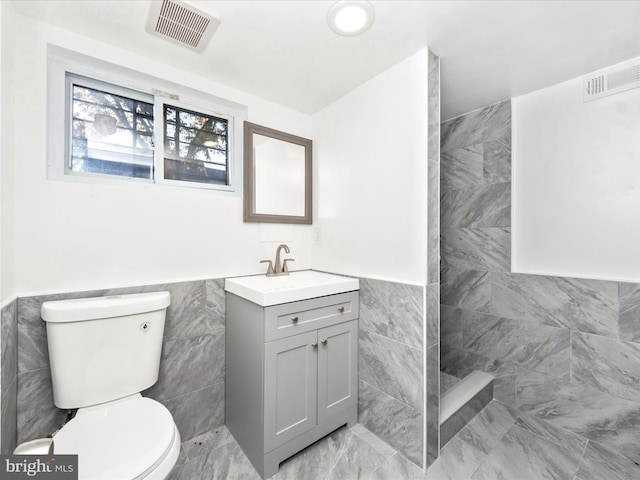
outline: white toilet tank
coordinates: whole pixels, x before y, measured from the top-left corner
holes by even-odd
[[[158,377],[166,311],[170,303],[170,292],[145,293],[46,302],[42,304],[41,315],[47,326],[48,345],[55,406],[65,409],[79,408],[107,402],[140,392],[154,384]]]

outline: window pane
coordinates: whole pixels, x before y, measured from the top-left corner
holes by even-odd
[[[137,102],[136,105],[136,112],[141,115],[144,115],[149,117],[153,117],[153,105],[151,104],[146,103],[142,102]]]
[[[216,122],[214,128],[214,133],[221,134],[225,134],[226,136],[227,128],[227,123],[226,121],[224,122]]]
[[[205,183],[228,185],[228,120],[196,112],[173,106],[165,105],[164,109],[165,129],[165,158],[164,167],[166,179]]]
[[[153,150],[154,143],[153,142],[153,137],[150,135],[141,135],[143,134],[137,136],[137,145],[139,149]]]
[[[153,133],[153,118],[138,116],[136,119],[136,129],[138,132]]]
[[[195,131],[189,128],[180,128],[179,131],[179,139],[181,142],[188,143],[192,142],[196,137],[197,131]]]
[[[176,110],[168,106],[165,106],[164,112],[165,114],[165,118],[166,122],[170,122],[175,123],[176,119]]]
[[[165,144],[165,155],[171,158],[173,158],[177,157],[176,152],[176,146],[175,141],[171,140],[167,140]]]
[[[99,90],[74,84],[72,90],[72,144],[69,168],[76,172],[96,173],[139,178],[153,179],[153,105],[148,103]]]

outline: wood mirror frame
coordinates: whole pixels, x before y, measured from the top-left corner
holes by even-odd
[[[244,126],[244,222],[307,224],[312,224],[312,140],[300,137],[280,131],[245,121]],[[256,213],[256,191],[254,133],[263,136],[304,147],[304,215],[295,215],[272,213]],[[273,184],[273,193],[277,195],[278,184]]]

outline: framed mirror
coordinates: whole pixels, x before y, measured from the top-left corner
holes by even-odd
[[[251,222],[312,224],[312,141],[307,139],[245,121],[244,126],[244,222]]]

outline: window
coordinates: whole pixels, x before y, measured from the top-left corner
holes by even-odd
[[[154,137],[153,98],[148,95],[145,101],[132,97],[135,92],[130,92],[125,96],[111,93],[117,89],[104,84],[100,85],[101,89],[91,88],[97,82],[83,81],[76,77],[69,77],[70,83],[71,123],[71,146],[67,150],[69,172],[124,176],[127,177],[153,179],[154,149]]]
[[[165,104],[164,109],[165,148],[164,157],[164,177],[168,179],[197,182],[228,185],[228,157],[227,142],[228,123],[226,119],[211,116]]]
[[[245,110],[242,106],[162,80],[93,59],[87,59],[88,65],[49,52],[49,178],[80,181],[151,183],[230,191],[237,191],[242,164],[241,133]]]

